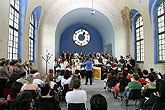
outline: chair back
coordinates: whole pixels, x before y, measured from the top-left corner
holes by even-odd
[[[31,93],[34,100],[36,100],[37,94],[35,90],[25,90],[23,91],[27,91]]]
[[[54,103],[52,102],[38,102],[38,110],[56,110],[54,107]]]
[[[154,92],[156,92],[156,89],[147,89],[144,93],[144,97],[150,97],[150,95]]]
[[[152,108],[152,110],[165,110],[165,102],[158,102],[154,104]]]
[[[9,89],[4,89],[4,98],[7,99],[7,97],[11,92],[11,90]]]
[[[141,98],[141,89],[135,89],[130,91],[128,99],[131,100],[136,100]]]
[[[68,106],[68,110],[86,110],[85,107],[85,103],[69,103]]]
[[[64,94],[66,94],[69,90],[69,84],[65,84],[64,87],[63,92],[64,90]]]
[[[8,110],[15,110],[15,100],[8,100]]]

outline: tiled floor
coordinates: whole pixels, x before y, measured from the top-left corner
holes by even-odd
[[[89,101],[92,96],[92,95],[97,94],[101,94],[105,96],[108,103],[108,109],[106,110],[126,110],[126,108],[123,102],[119,100],[113,98],[113,97],[112,93],[109,92],[102,88],[104,87],[103,84],[103,80],[95,80],[93,85],[84,85],[84,81],[82,78],[82,89],[87,91],[87,98],[88,96],[87,104],[88,110],[90,110],[90,105]],[[138,109],[138,106],[135,107],[134,102],[132,101],[130,101],[129,105],[131,105],[127,107],[127,110],[136,110],[137,107]],[[60,105],[62,109],[62,110],[66,110],[66,103],[64,102],[62,103],[60,103]]]

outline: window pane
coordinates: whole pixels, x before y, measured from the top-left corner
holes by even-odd
[[[32,61],[33,61],[33,55],[34,51],[33,47],[34,43],[33,40],[34,42],[34,27],[35,29],[34,24],[34,17],[32,13],[30,17],[30,21],[29,34],[29,60]]]
[[[139,16],[136,21],[136,31],[135,29],[136,33],[136,53],[137,61],[144,61],[144,49],[143,36],[144,38],[143,33],[143,20],[142,16]]]
[[[164,20],[165,14],[164,9],[165,11],[165,7],[163,3],[165,2],[165,0],[163,0],[159,6],[158,5],[157,12],[157,18],[158,24],[157,22],[158,26],[157,25],[158,29],[158,32],[157,30],[158,34],[158,55],[159,61],[165,61],[165,52],[164,54],[165,48],[165,38],[164,40],[165,32],[165,21]]]
[[[8,58],[11,59],[17,59],[18,57],[18,42],[19,44],[18,40],[18,36],[19,28],[18,30],[19,26],[19,0],[10,0],[10,5],[9,20],[9,35],[8,50]]]

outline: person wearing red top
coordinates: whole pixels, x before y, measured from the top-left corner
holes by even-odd
[[[115,85],[114,90],[114,97],[116,100],[120,89],[120,87],[119,89],[120,83],[117,83],[117,85]]]
[[[145,79],[141,78],[139,78],[138,81],[143,85],[145,85],[147,83]]]
[[[138,71],[139,78],[138,81],[143,85],[145,85],[147,83],[145,79],[143,77],[143,73],[140,71]]]
[[[111,60],[113,63],[113,58],[111,54],[110,58],[110,62]]]

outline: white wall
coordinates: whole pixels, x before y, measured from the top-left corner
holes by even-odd
[[[9,19],[8,21],[9,15],[9,0],[0,0],[0,28],[1,26],[0,31],[0,58],[6,58],[8,57],[7,53],[8,55],[8,43],[9,29],[9,21],[8,23]]]
[[[142,15],[144,24],[143,26],[144,32],[144,64],[140,64],[140,63],[135,66],[142,68],[143,69],[148,69],[148,71],[150,67],[152,67],[159,70],[160,72],[164,74],[165,72],[165,65],[164,63],[160,64],[154,64],[154,41],[153,32],[154,34],[153,29],[153,25],[152,21],[150,21],[149,11],[148,6],[149,8],[149,0],[141,0],[141,3],[139,3],[139,0],[114,0],[112,1],[119,7],[117,8],[123,9],[125,5],[126,6],[130,8],[128,9],[135,9]],[[129,37],[130,41],[130,53],[132,57],[133,55],[133,34],[130,29],[129,27],[130,33],[130,39]],[[120,1],[120,4],[116,2],[119,2]]]

